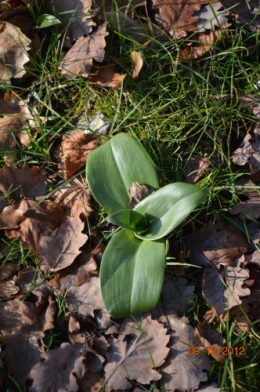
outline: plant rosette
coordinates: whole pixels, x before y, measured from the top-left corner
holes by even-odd
[[[128,135],[120,132],[90,154],[87,161],[86,174],[89,187],[94,197],[108,215],[106,220],[122,228],[112,237],[106,248],[102,258],[100,272],[101,292],[106,307],[113,318],[118,318],[137,313],[148,311],[155,307],[159,299],[164,278],[166,254],[166,236],[185,220],[194,209],[208,197],[208,189],[194,185],[180,182],[169,184],[160,189],[155,167],[150,157],[142,145]],[[138,203],[133,209],[129,208],[130,195],[129,190],[132,184],[137,182],[155,190]]]

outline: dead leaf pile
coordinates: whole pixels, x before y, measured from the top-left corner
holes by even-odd
[[[57,17],[65,31],[64,42],[64,48],[67,52],[60,63],[60,71],[65,77],[72,79],[78,76],[86,78],[95,83],[117,89],[127,75],[117,72],[115,64],[105,64],[106,50],[106,38],[108,34],[124,35],[131,41],[141,45],[148,45],[158,40],[164,42],[170,39],[179,41],[185,38],[185,43],[179,52],[179,61],[200,57],[209,51],[222,40],[232,23],[232,19],[241,24],[245,24],[252,30],[259,28],[260,22],[259,16],[255,16],[259,11],[259,3],[254,0],[249,8],[246,4],[238,5],[234,0],[226,0],[221,2],[214,0],[209,4],[206,0],[195,1],[191,0],[185,1],[181,0],[166,2],[159,0],[154,0],[150,3],[145,0],[132,2],[130,6],[127,0],[117,0],[117,9],[114,13],[112,3],[98,1],[94,3],[90,0],[81,0],[65,1],[55,0],[47,6],[46,12]],[[34,29],[35,25],[30,16],[29,8],[35,5],[34,1],[26,2],[19,0],[14,2],[6,0],[0,14],[0,53],[2,68],[1,74],[2,80],[9,81],[13,78],[21,78],[28,74],[26,69],[31,57],[35,57],[40,44],[39,36]],[[132,78],[137,78],[144,64],[145,59],[142,51],[137,51],[133,48],[131,55],[133,61]],[[146,9],[144,17],[140,18],[139,13]],[[187,39],[191,34],[192,40]]]

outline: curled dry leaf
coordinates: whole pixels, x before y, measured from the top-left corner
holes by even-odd
[[[143,384],[148,384],[154,380],[158,380],[162,377],[154,368],[162,365],[169,352],[167,345],[170,337],[166,334],[167,330],[157,321],[148,316],[137,324],[129,319],[125,320],[121,327],[118,338],[111,338],[109,342],[110,346],[106,353],[107,363],[104,368],[106,377],[106,385],[114,390],[125,390],[132,386],[128,379],[135,380]]]
[[[103,62],[105,53],[104,49],[106,45],[105,36],[108,35],[106,28],[106,24],[102,24],[95,32],[90,35],[85,37],[79,38],[76,42],[68,52],[60,63],[61,73],[67,77],[67,78],[72,79],[79,75],[85,78],[89,76],[93,64],[93,60],[99,62]]]
[[[57,310],[57,305],[47,286],[43,285],[33,290],[33,294],[37,296],[37,300],[35,304],[35,319],[38,325],[42,331],[46,331],[50,329],[54,328],[54,320]]]
[[[188,239],[186,243],[187,248],[190,252],[189,256],[193,264],[204,266],[214,265],[216,269],[220,269],[220,265],[233,265],[233,260],[247,251],[248,247],[247,239],[243,233],[231,230],[222,223],[215,225],[211,223],[202,228]]]
[[[81,252],[79,249],[86,243],[88,236],[81,231],[84,229],[84,224],[79,217],[77,218],[67,218],[59,228],[55,229],[50,236],[41,236],[40,243],[41,260],[40,265],[41,270],[48,274],[50,272],[57,272],[71,265],[75,259]]]
[[[218,315],[222,315],[229,309],[242,303],[241,297],[250,295],[250,291],[247,287],[243,287],[245,280],[249,278],[249,273],[247,269],[241,268],[240,262],[244,260],[243,255],[241,260],[237,258],[235,266],[227,266],[225,270],[223,266],[219,271],[213,267],[206,267],[203,274],[203,294],[208,302],[216,311]]]
[[[27,380],[28,375],[32,367],[41,361],[41,354],[42,350],[39,346],[39,339],[35,336],[13,332],[6,337],[4,341],[6,346],[5,350],[6,372],[14,378],[21,388],[25,389],[25,385]]]
[[[16,204],[4,207],[4,208],[0,215],[0,229],[15,229],[19,227],[19,226],[26,218],[23,214],[28,210],[29,206],[27,201],[23,200],[21,200],[21,202]]]
[[[68,343],[62,343],[60,348],[54,349],[42,354],[41,357],[45,360],[33,366],[28,376],[34,381],[30,389],[31,392],[41,392],[47,390],[51,392],[62,391],[68,391],[73,392],[78,390],[77,379],[82,379],[86,371],[83,362],[86,351],[85,347],[81,344],[76,343],[72,345]]]
[[[186,392],[188,390],[193,390],[198,388],[200,383],[207,380],[207,376],[206,371],[211,368],[211,362],[200,342],[197,332],[189,325],[184,321],[186,320],[171,317],[169,320],[171,329],[170,352],[165,363],[161,368],[162,378],[160,382],[160,389],[163,390]],[[200,355],[189,355],[189,348],[200,347]]]
[[[131,57],[134,63],[134,69],[132,74],[132,78],[135,79],[137,78],[143,66],[144,62],[143,53],[141,52],[132,51],[131,53]]]
[[[30,48],[31,40],[25,36],[19,28],[8,22],[0,21],[0,74],[1,75],[0,80],[4,82],[10,81],[11,78],[20,78],[26,74],[26,70],[24,69],[24,65],[29,61],[29,57],[27,53]]]
[[[118,90],[126,76],[126,74],[121,74],[117,73],[114,66],[113,65],[105,66],[99,66],[95,65],[92,69],[92,74],[90,75],[88,79],[89,81],[98,85],[110,87],[114,90]]]
[[[87,134],[80,130],[73,133],[69,136],[64,136],[60,147],[59,154],[60,164],[61,170],[65,178],[70,178],[79,171],[82,170],[86,162],[88,156],[99,144],[96,138],[91,134]]]
[[[0,191],[6,194],[16,202],[18,202],[22,199],[26,198],[33,199],[37,199],[44,196],[46,192],[46,182],[47,178],[44,172],[39,168],[33,165],[30,169],[26,164],[19,170],[15,165],[11,164],[10,166],[5,166],[3,172],[0,172]]]

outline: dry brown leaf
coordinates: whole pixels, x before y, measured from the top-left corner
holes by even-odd
[[[240,264],[245,259],[242,255],[241,260],[237,258],[235,266],[227,266],[225,271],[223,266],[219,271],[211,266],[204,269],[203,276],[203,285],[202,290],[204,296],[208,302],[216,311],[218,315],[223,315],[228,310],[242,303],[240,297],[249,296],[251,291],[246,287],[244,287],[244,281],[249,278],[249,273],[247,269],[241,268]]]
[[[44,172],[39,168],[33,165],[30,169],[26,164],[19,170],[15,165],[11,164],[10,166],[5,166],[3,171],[0,172],[0,191],[4,194],[8,194],[8,199],[12,198],[15,202],[19,202],[22,199],[27,198],[32,199],[36,199],[40,198],[44,196],[46,192],[46,182],[47,178]]]
[[[200,340],[202,344],[206,349],[209,354],[217,361],[223,364],[225,360],[225,356],[223,356],[222,351],[225,341],[221,333],[217,331],[215,331],[208,325],[204,322],[197,324],[197,330]]]
[[[34,200],[27,199],[29,200],[23,200],[18,204],[14,206],[17,208],[17,219],[23,222],[19,223],[19,228],[12,230],[6,230],[5,233],[8,238],[19,238],[21,241],[23,246],[32,250],[37,254],[41,253],[39,243],[41,237],[50,235],[52,232],[62,224],[65,218],[63,209],[57,204],[49,200],[45,200],[39,204]],[[0,215],[0,219],[3,219],[3,215],[8,207],[6,207]],[[6,221],[8,222],[8,215],[5,214]],[[24,209],[20,209],[22,205]]]
[[[114,90],[118,90],[122,83],[126,76],[126,74],[120,74],[116,72],[114,66],[99,66],[95,65],[92,69],[92,75],[90,75],[88,79],[89,81],[98,85],[110,87]]]
[[[258,0],[241,1],[231,0],[221,0],[222,4],[227,8],[231,8],[229,12],[231,12],[236,18],[238,22],[242,24],[246,24],[247,28],[252,29],[250,30],[255,30],[259,29],[260,23],[259,13],[260,9]]]
[[[218,270],[221,265],[233,265],[233,260],[248,250],[248,243],[244,233],[231,230],[222,223],[215,225],[211,223],[202,228],[196,233],[189,238],[186,242],[187,249],[190,253],[189,256],[193,264],[204,266],[214,265]]]
[[[207,31],[204,33],[198,33],[192,36],[192,43],[190,44],[186,43],[186,45],[180,48],[178,59],[179,61],[183,61],[193,59],[199,58],[203,56],[210,51],[217,45],[222,41],[223,34],[222,30],[215,30],[213,31]]]
[[[174,279],[172,278],[166,279],[164,282],[161,294],[160,300],[156,308],[152,310],[152,316],[165,324],[167,323],[167,316],[175,316],[182,317],[186,311],[188,305],[191,306],[195,304],[196,296],[194,292],[195,287],[191,285],[188,285],[188,280],[182,277],[179,277]]]
[[[61,144],[59,151],[59,155],[60,165],[61,171],[66,179],[71,177],[82,169],[85,165],[88,156],[99,144],[96,138],[91,134],[86,134],[84,131],[80,130],[73,133],[69,136],[65,135]]]
[[[242,305],[233,308],[230,313],[237,321],[239,327],[240,320],[241,322],[240,326],[244,329],[251,328],[248,324],[248,318],[252,322],[256,321],[259,326],[260,312],[260,270],[258,265],[253,265],[249,264],[248,269],[250,272],[250,279],[245,281],[245,285],[249,286],[251,294],[249,296],[242,298]],[[244,314],[248,316],[247,320],[245,320]]]
[[[129,190],[130,200],[128,204],[129,208],[132,209],[141,201],[146,197],[154,192],[155,191],[151,188],[148,188],[146,185],[142,185],[137,182],[133,182]]]
[[[0,229],[15,229],[19,227],[19,226],[26,218],[23,214],[28,210],[29,206],[27,201],[23,200],[20,201],[22,202],[13,205],[7,206],[4,208],[0,215]]]
[[[185,168],[185,181],[192,184],[197,182],[204,174],[210,165],[209,157],[205,156],[202,158],[198,155],[196,156],[191,158],[186,161]]]
[[[48,274],[50,272],[57,272],[71,265],[75,259],[81,252],[79,249],[86,243],[88,236],[82,233],[84,226],[84,222],[79,218],[67,218],[59,228],[55,229],[50,236],[41,236],[40,243],[40,249],[41,255],[40,266],[41,270]]]
[[[135,79],[137,78],[143,66],[144,62],[143,53],[141,52],[132,51],[131,54],[131,58],[134,64],[134,69],[132,73],[132,78]]]
[[[114,390],[125,390],[132,386],[128,379],[135,380],[143,384],[148,384],[153,380],[158,380],[162,377],[154,368],[162,365],[169,352],[167,345],[170,337],[166,334],[167,330],[157,321],[148,316],[141,321],[139,325],[129,319],[125,320],[121,327],[118,338],[111,338],[109,342],[110,346],[106,353],[107,363],[104,368],[106,377],[106,385]]]
[[[6,372],[14,378],[21,388],[25,389],[25,385],[27,380],[28,374],[33,366],[41,361],[41,357],[40,355],[42,351],[39,346],[39,339],[35,336],[31,335],[27,335],[15,332],[13,332],[5,338],[4,342],[6,346],[5,350],[5,354]]]
[[[10,81],[11,78],[19,78],[23,77],[26,73],[24,66],[29,60],[27,52],[30,48],[31,40],[23,34],[19,28],[8,22],[2,22],[1,20],[0,25],[0,76],[1,74],[0,81],[5,82]]]
[[[90,35],[85,37],[79,38],[76,42],[68,52],[60,63],[61,73],[67,77],[67,78],[72,79],[80,75],[85,78],[89,76],[93,64],[93,60],[99,62],[103,62],[105,53],[104,49],[106,45],[105,36],[108,35],[106,28],[106,24],[102,24],[95,32]]]
[[[101,309],[107,313],[101,294],[99,278],[93,276],[89,281],[80,286],[74,286],[70,287],[67,291],[66,298],[65,297],[66,304],[69,310],[73,314],[78,313],[83,316],[94,316],[94,309]]]
[[[247,219],[251,220],[252,219],[258,219],[260,216],[260,195],[258,190],[256,189],[251,189],[250,192],[246,192],[248,197],[250,194],[250,196],[249,200],[248,200],[241,202],[233,207],[230,211],[230,213],[234,215],[237,214],[243,213],[243,216]]]
[[[183,38],[187,36],[187,32],[191,32],[197,30],[197,23],[200,17],[195,16],[195,12],[200,10],[202,4],[207,4],[207,0],[196,0],[198,1],[190,0],[172,0],[169,2],[162,0],[153,0],[153,9],[159,10],[159,14],[155,15],[156,21],[173,37],[177,39]],[[216,2],[216,0],[213,0],[212,3]]]
[[[34,308],[35,316],[35,320],[42,331],[45,331],[54,328],[54,320],[57,310],[57,305],[47,286],[43,284],[37,288],[33,290],[33,295],[37,296],[37,300],[35,304],[35,310]]]
[[[31,333],[33,329],[34,319],[34,308],[32,303],[27,302],[18,300],[19,299],[13,299],[15,300],[10,300],[6,302],[0,302],[0,330],[2,334],[9,334],[13,331],[20,331],[24,333]]]
[[[39,276],[38,272],[36,271],[34,267],[30,266],[30,267],[25,268],[20,271],[15,279],[15,284],[19,287],[20,293],[24,293],[23,294],[32,292],[34,288],[38,285],[40,285],[43,283],[43,279]]]
[[[72,345],[68,343],[62,343],[60,348],[54,349],[41,355],[44,361],[36,364],[30,371],[29,376],[33,381],[30,391],[33,392],[51,391],[49,392],[64,391],[68,391],[73,392],[78,390],[77,379],[82,379],[86,371],[83,362],[86,351],[85,346],[77,343]]]
[[[223,6],[221,2],[217,2],[212,4],[212,3],[204,5],[201,8],[198,12],[195,12],[195,17],[196,15],[199,19],[196,25],[200,32],[204,32],[206,30],[213,30],[217,27],[222,29],[227,27],[228,25],[228,20],[227,18],[228,14],[223,12],[222,10]]]
[[[88,217],[93,213],[94,209],[91,193],[90,192],[86,185],[77,179],[75,179],[53,193],[52,197],[54,201],[64,208],[65,214],[70,217],[80,217],[83,221],[87,221],[87,217]]]
[[[246,165],[244,164],[249,163],[251,173],[254,174],[260,171],[260,127],[256,126],[254,130],[254,134],[253,138],[249,133],[245,137],[242,146],[236,150],[234,152],[231,158],[234,163],[241,166]]]
[[[69,34],[70,38],[72,42],[76,39],[88,35],[92,32],[92,29],[95,24],[92,19],[92,0],[54,0],[49,4],[47,3],[49,11],[52,15],[54,13],[61,22],[66,26],[68,26]]]
[[[171,335],[170,346],[170,352],[165,363],[161,368],[162,378],[160,382],[160,390],[174,391],[177,390],[181,392],[185,392],[189,390],[193,390],[198,388],[200,383],[207,380],[206,370],[211,369],[211,362],[200,342],[197,332],[189,325],[187,325],[186,320],[171,317],[170,320]],[[200,355],[191,355],[189,352],[189,346],[192,350],[197,346],[200,350]]]
[[[93,275],[97,275],[97,268],[98,270],[97,264],[92,253],[88,254],[83,251],[75,260],[69,271],[62,271],[56,275],[53,279],[49,281],[49,285],[54,289],[56,293],[64,295],[68,289],[74,286],[77,287],[82,285],[88,281]]]

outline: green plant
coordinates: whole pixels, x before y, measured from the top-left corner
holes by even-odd
[[[164,238],[184,220],[208,195],[208,190],[191,184],[179,183],[170,184],[158,189],[159,185],[155,168],[149,156],[142,145],[126,134],[120,133],[92,152],[88,158],[86,170],[88,184],[93,195],[102,206],[108,214],[107,221],[120,226],[121,230],[114,235],[106,248],[102,260],[100,274],[102,295],[106,306],[112,317],[117,318],[136,313],[147,311],[156,306],[160,295],[164,277],[166,250],[166,242]],[[143,199],[131,210],[128,206],[130,197],[129,192],[131,185],[136,182],[153,188],[154,192]]]

